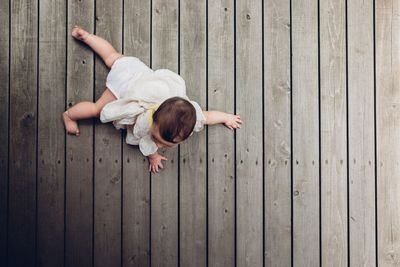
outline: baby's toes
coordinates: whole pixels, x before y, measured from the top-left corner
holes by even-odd
[[[82,40],[82,41],[86,39],[89,34],[89,33],[84,30],[78,26],[75,26],[72,32],[72,36],[77,39]]]
[[[73,37],[78,38],[79,34],[78,29],[79,31],[79,27],[77,26],[76,26],[72,29],[71,34]]]

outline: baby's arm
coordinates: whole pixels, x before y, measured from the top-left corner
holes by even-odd
[[[213,125],[217,124],[222,123],[229,128],[233,130],[233,129],[240,128],[242,123],[243,123],[239,115],[236,115],[223,112],[219,111],[203,111],[204,116],[205,114],[206,120],[205,124],[209,125]]]

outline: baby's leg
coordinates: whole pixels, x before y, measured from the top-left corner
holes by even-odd
[[[91,118],[95,117],[99,117],[101,111],[104,106],[108,103],[112,101],[116,100],[116,98],[108,88],[106,88],[102,95],[95,103],[86,101],[78,103],[70,108],[62,114],[63,119],[65,127],[68,133],[71,134],[79,135],[79,130],[77,120]]]
[[[82,41],[92,48],[103,60],[109,69],[117,59],[123,56],[122,54],[117,52],[111,44],[102,38],[95,35],[89,33],[78,26],[75,26],[72,31],[72,36],[77,39]]]

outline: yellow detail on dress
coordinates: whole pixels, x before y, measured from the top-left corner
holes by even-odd
[[[157,104],[153,105],[148,109],[149,111],[148,121],[150,126],[152,125],[153,121],[153,117],[152,117],[154,112],[156,111],[159,106],[160,105]]]

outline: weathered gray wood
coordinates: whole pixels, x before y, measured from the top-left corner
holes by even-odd
[[[252,1],[241,0],[236,2],[236,113],[240,115],[244,122],[242,128],[236,131],[236,139],[237,143],[236,152],[236,174],[236,204],[237,217],[236,226],[237,232],[236,257],[238,266],[261,266],[263,262],[263,167],[263,148],[261,142],[263,135],[262,123],[263,119],[262,78],[262,8],[261,1],[251,0]]]
[[[269,0],[264,2],[264,73],[262,73],[262,1],[237,1],[229,0],[180,2],[180,62],[178,62],[178,0],[130,1],[97,1],[97,22],[94,17],[95,1],[70,0],[66,11],[66,1],[0,0],[0,144],[8,144],[0,146],[0,266],[5,265],[6,256],[12,266],[63,266],[65,229],[65,266],[150,266],[150,247],[153,266],[206,266],[224,266],[242,266],[261,266],[264,256],[265,266],[291,266],[291,226],[294,231],[294,266],[319,266],[320,250],[323,266],[346,266],[350,256],[350,266],[375,266],[375,191],[375,178],[378,183],[378,266],[396,266],[400,264],[398,197],[400,119],[397,114],[400,100],[399,63],[400,1],[376,1],[377,166],[374,152],[374,68],[373,1],[348,0],[348,77],[346,77],[345,22],[345,1],[320,1],[320,83],[321,129],[318,129],[318,0],[292,1],[292,26],[290,22],[290,1]],[[120,133],[110,124],[93,126],[93,120],[80,121],[81,137],[65,136],[60,114],[66,104],[95,99],[102,93],[107,71],[99,59],[94,63],[91,50],[70,37],[71,26],[78,24],[111,41],[114,46],[154,67],[180,71],[186,81],[188,96],[206,109],[206,93],[208,89],[208,109],[233,113],[235,104],[234,19],[236,13],[236,94],[237,112],[244,120],[243,128],[237,131],[237,192],[235,192],[235,134],[221,125],[210,127],[207,145],[204,131],[193,136],[180,147],[180,160],[177,149],[164,151],[169,159],[163,172],[153,176],[151,189],[147,161],[136,147],[121,144]],[[291,225],[290,180],[290,92],[293,97],[293,225]],[[321,135],[321,190],[322,248],[319,247],[319,182],[318,149],[319,131]],[[290,87],[290,26],[293,38],[293,91]],[[262,253],[263,191],[264,190],[265,251]],[[237,198],[237,256],[235,252],[235,194]],[[347,218],[347,186],[350,191],[350,217]],[[348,256],[347,222],[350,226],[350,252]],[[206,84],[206,44],[208,51],[208,84]],[[206,215],[208,211],[208,244],[206,244]],[[11,36],[9,31],[9,3],[11,3]],[[208,22],[208,45],[206,42],[206,18]],[[345,146],[347,129],[349,136],[349,147]],[[180,163],[180,184],[178,184],[178,159]],[[8,56],[11,39],[11,65]],[[262,188],[263,167],[266,182]],[[347,166],[351,182],[347,185]],[[67,158],[63,158],[66,140]],[[9,70],[12,78],[8,89]],[[349,85],[346,98],[346,78]],[[205,17],[207,4],[209,18]]]
[[[80,132],[80,137],[67,135],[66,145],[67,149],[66,168],[66,209],[65,258],[66,266],[92,266],[93,240],[93,125],[92,120],[84,120],[79,122]],[[88,101],[93,100],[93,63],[93,54],[90,48],[75,40],[70,34],[72,27],[77,24],[91,32],[94,30],[94,0],[84,1],[75,0],[73,1],[68,1],[68,22],[67,27],[68,31],[67,40],[68,51],[67,66],[67,106],[82,101]]]
[[[348,8],[348,87],[349,152],[349,171],[350,219],[350,266],[375,266],[375,184],[374,135],[374,76],[373,47],[374,43],[373,28],[373,1],[365,1],[358,0],[347,2]]]
[[[149,240],[150,226],[150,175],[148,171],[148,162],[137,147],[133,147],[126,144],[124,139],[123,150],[123,230],[123,253],[122,258],[124,267],[149,266],[150,258],[150,244]],[[150,2],[143,3],[143,1],[137,0],[133,1],[125,1],[124,8],[124,54],[138,57],[143,62],[150,66],[150,38],[151,34],[150,30],[151,11]]]
[[[177,266],[178,262],[178,159],[178,148],[172,149],[159,149],[159,152],[168,158],[168,161],[164,161],[164,169],[158,174],[152,175],[151,180],[151,266]],[[164,68],[178,72],[178,0],[153,0],[152,5],[152,67],[154,70]]]
[[[292,121],[293,151],[293,251],[294,262],[299,266],[319,266],[319,240],[320,236],[319,229],[319,162],[318,89],[318,15],[317,0],[308,0],[306,1],[292,1],[292,81],[292,107],[293,117]]]
[[[10,98],[10,133],[9,184],[8,261],[9,266],[34,266],[36,259],[35,247],[36,237],[36,166],[37,110],[37,37],[38,1],[14,0],[11,4],[11,35]]]
[[[265,161],[265,234],[265,260],[266,266],[290,266],[291,262],[291,184],[290,117],[290,20],[290,1],[269,0],[264,3],[264,71],[265,83],[264,92],[264,137],[265,145],[264,149]]]
[[[0,3],[0,28],[0,65],[2,66],[0,69],[0,80],[2,81],[0,84],[0,130],[0,143],[3,144],[0,148],[0,265],[6,265],[7,230],[7,220],[8,216],[7,211],[8,201],[8,144],[9,138],[8,134],[9,130],[8,128],[9,104],[9,41],[10,38],[9,33],[9,0],[1,0]]]
[[[65,178],[64,174],[65,162],[65,132],[63,123],[59,115],[64,111],[65,105],[66,61],[66,13],[64,0],[55,1],[47,0],[40,3],[39,32],[39,89],[38,94],[39,98],[38,115],[38,161],[37,206],[37,262],[39,266],[63,266],[64,262],[64,202]]]
[[[218,125],[208,128],[208,260],[209,266],[233,266],[235,259],[235,209],[234,205],[235,195],[235,184],[234,179],[235,167],[234,163],[235,153],[234,133],[222,125]],[[234,113],[234,16],[234,1],[228,0],[223,0],[219,1],[208,1],[208,106],[208,110],[219,110],[231,113]]]
[[[347,156],[346,95],[346,48],[345,1],[320,1],[320,76],[321,136],[321,202],[322,248],[322,266],[347,266],[348,254],[347,240],[348,234],[347,228],[348,224],[347,207]]]
[[[207,223],[206,218],[206,165],[207,161],[206,148],[206,131],[204,130],[192,136],[180,146],[180,223],[180,266],[206,266],[206,227]],[[191,1],[181,1],[180,10],[180,73],[186,83],[188,97],[192,100],[196,101],[205,111],[206,107],[206,33],[206,1],[189,0]]]
[[[121,203],[122,191],[121,148],[121,133],[115,129],[112,123],[104,124],[96,119],[95,129],[94,156],[95,162],[94,200],[94,266],[121,266]],[[110,42],[117,51],[122,51],[122,0],[116,1],[96,0],[96,9],[95,13],[96,19],[96,34]],[[100,97],[106,88],[105,83],[108,70],[100,57],[96,56],[95,65],[95,96],[96,100]]]
[[[400,234],[399,230],[400,224],[400,193],[399,189],[400,159],[400,115],[399,111],[400,99],[400,1],[389,1],[376,1],[376,32],[375,36],[376,44],[376,76],[377,132],[377,151],[378,207],[378,262],[379,266],[400,266]]]

